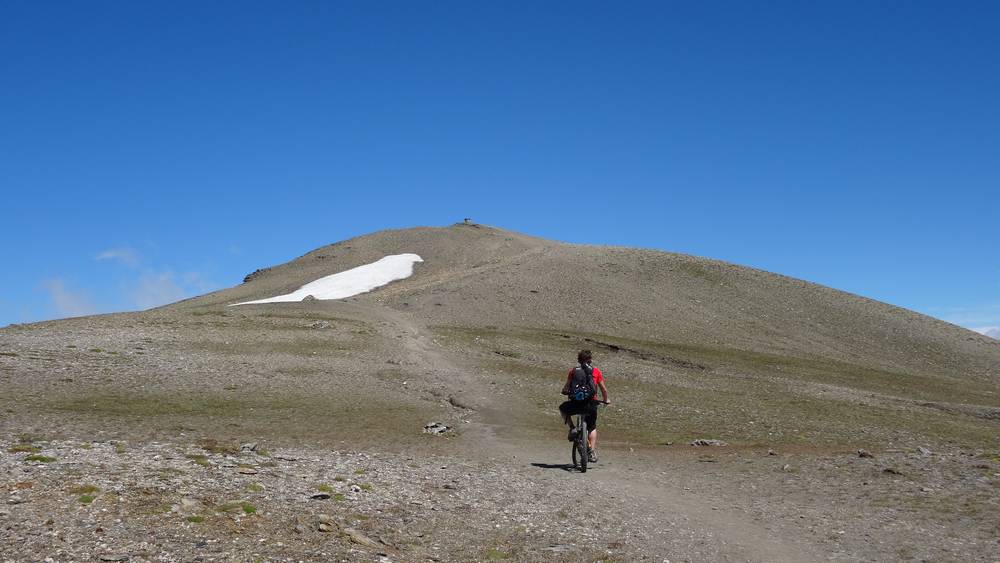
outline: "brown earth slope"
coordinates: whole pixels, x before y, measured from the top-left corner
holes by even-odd
[[[712,260],[647,250],[561,244],[475,224],[379,232],[328,246],[254,274],[240,286],[142,313],[119,314],[13,326],[0,330],[0,437],[10,503],[0,510],[0,559],[79,559],[124,553],[137,560],[390,558],[395,559],[735,560],[904,559],[989,560],[999,533],[1000,342],[912,312],[802,281]],[[602,415],[601,462],[584,476],[567,470],[568,448],[555,411],[561,379],[579,348],[590,348],[607,375],[614,404]],[[308,281],[407,251],[423,256],[412,277],[347,300],[235,306],[229,304],[291,292]],[[596,530],[576,526],[575,506],[600,514],[609,524]],[[600,492],[592,499],[566,503],[565,493],[584,479]],[[730,446],[706,450],[685,445],[696,438],[722,439]],[[453,427],[440,438],[421,432],[430,420]],[[332,518],[329,532],[319,532],[319,514]],[[259,450],[238,452],[242,442],[259,442]],[[310,501],[318,486],[334,498]]]

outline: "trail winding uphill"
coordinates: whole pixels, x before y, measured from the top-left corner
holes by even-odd
[[[239,286],[150,311],[63,320],[0,328],[0,481],[9,499],[0,509],[0,561],[29,559],[166,561],[215,560],[437,560],[653,561],[990,560],[1000,533],[1000,342],[902,309],[797,280],[717,261],[649,250],[569,245],[474,225],[381,232],[323,247],[285,264],[259,270]],[[600,462],[584,475],[571,470],[564,429],[556,410],[565,371],[580,348],[592,348],[615,403],[600,415]],[[345,299],[233,305],[288,295],[310,283],[405,253],[420,256],[411,276]],[[725,440],[725,448],[687,445],[698,438]],[[430,421],[451,429],[439,436],[421,432]]]

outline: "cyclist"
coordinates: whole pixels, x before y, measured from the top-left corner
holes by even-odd
[[[597,434],[597,403],[596,390],[600,390],[605,404],[610,404],[607,389],[605,385],[603,375],[600,370],[592,365],[592,354],[590,350],[581,350],[578,355],[579,368],[591,375],[595,392],[589,398],[580,401],[574,400],[567,400],[558,407],[565,423],[570,426],[569,437],[570,442],[575,439],[575,430],[571,416],[578,414],[585,414],[585,419],[588,430],[588,453],[589,461],[597,462],[596,446]],[[570,369],[562,393],[567,396],[570,392],[570,387],[576,367]]]

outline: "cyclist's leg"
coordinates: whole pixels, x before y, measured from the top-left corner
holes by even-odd
[[[587,426],[589,431],[588,436],[588,447],[592,450],[596,447],[597,433],[597,405],[591,404],[587,414]]]

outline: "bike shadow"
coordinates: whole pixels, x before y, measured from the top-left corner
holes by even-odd
[[[572,464],[560,464],[538,463],[531,463],[531,466],[544,469],[556,469],[565,471],[570,472],[576,471],[576,467]]]

